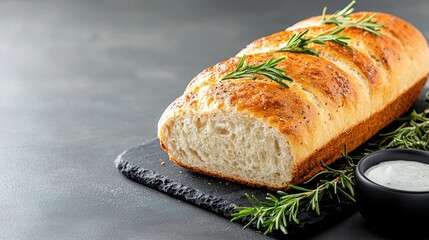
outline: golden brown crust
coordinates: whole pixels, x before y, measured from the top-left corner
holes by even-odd
[[[333,163],[336,159],[340,158],[344,148],[346,145],[348,152],[352,151],[365,142],[383,128],[392,122],[408,110],[417,99],[421,92],[426,82],[428,76],[425,76],[409,89],[384,107],[384,108],[374,114],[369,118],[360,122],[347,130],[342,134],[332,139],[329,143],[324,145],[319,151],[315,152],[311,155],[298,166],[292,181],[291,184],[298,184],[310,178],[321,169],[320,160],[327,164]]]
[[[303,90],[293,86],[288,89],[276,83],[271,83],[248,80],[243,81],[225,81],[211,87],[206,94],[213,95],[215,101],[221,101],[222,103],[235,108],[240,112],[248,113],[257,118],[263,119],[268,122],[274,125],[283,133],[298,141],[305,135],[318,130],[314,120],[320,118],[320,114],[314,103],[298,93]]]
[[[322,169],[319,161],[329,164],[340,158],[346,144],[349,152],[353,150],[367,140],[381,129],[389,124],[406,111],[415,102],[424,86],[428,76],[425,76],[408,90],[385,107],[367,119],[346,130],[343,134],[336,137],[330,142],[319,149],[297,166],[293,179],[289,184],[299,184],[308,179]],[[242,179],[216,172],[187,165],[177,160],[170,156],[170,160],[174,162],[178,165],[191,170],[192,171],[227,180],[256,187],[266,187],[272,190],[288,189],[288,185],[280,186],[270,186],[246,179]],[[165,144],[160,140],[161,147],[165,150]]]

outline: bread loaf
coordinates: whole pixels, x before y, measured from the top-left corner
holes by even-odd
[[[321,170],[321,160],[328,165],[341,156],[346,144],[350,152],[360,145],[407,110],[418,97],[423,88],[429,72],[429,52],[427,42],[417,29],[403,20],[388,14],[376,13],[376,22],[383,25],[381,36],[356,28],[347,28],[340,34],[350,37],[348,48],[330,42],[325,45],[311,45],[320,56],[288,52],[274,52],[295,33],[300,33],[308,29],[308,35],[313,36],[332,28],[332,24],[320,24],[320,16],[304,20],[281,32],[254,41],[234,57],[204,70],[191,81],[183,94],[166,109],[158,123],[158,134],[162,148],[168,152],[171,160],[179,165],[197,172],[254,186],[263,186],[273,189],[287,189],[290,184],[299,184]],[[293,79],[288,88],[263,77],[221,80],[223,76],[235,69],[244,54],[248,64],[259,64],[271,58],[286,58],[276,66],[287,71],[287,75]],[[364,14],[375,13],[356,13],[351,15],[351,19],[358,19]]]

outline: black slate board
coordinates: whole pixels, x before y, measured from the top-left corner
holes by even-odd
[[[246,193],[254,195],[260,199],[264,199],[268,190],[263,188],[254,188],[210,177],[189,171],[176,165],[168,160],[168,155],[160,148],[158,138],[125,151],[116,158],[115,164],[119,171],[128,178],[182,200],[213,212],[223,217],[230,219],[235,207],[238,206],[250,206],[244,194]],[[299,224],[292,224],[288,226],[289,233],[288,238],[308,236],[314,234],[317,230],[328,226],[334,224],[355,210],[355,204],[344,199],[339,203],[329,199],[321,202],[320,206],[321,214],[318,215],[312,211],[300,211],[298,215]],[[414,104],[413,108],[418,109],[422,109],[424,105],[423,93],[419,100]],[[285,236],[278,232],[272,236]]]

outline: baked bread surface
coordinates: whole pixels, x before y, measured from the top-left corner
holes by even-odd
[[[320,25],[320,17],[315,17],[302,21],[283,31],[254,41],[232,58],[204,70],[191,81],[183,94],[167,108],[158,123],[158,135],[162,148],[167,151],[172,161],[194,171],[254,186],[263,186],[273,189],[287,189],[290,184],[299,184],[321,170],[320,161],[329,164],[339,158],[345,146],[351,151],[406,111],[418,97],[425,83],[429,69],[427,62],[429,55],[428,45],[420,32],[410,24],[394,16],[376,12],[376,21],[384,26],[379,36],[357,28],[348,28],[341,33],[351,38],[349,42],[351,49],[331,43],[324,45],[310,45],[320,56],[287,52],[274,52],[275,48],[283,46],[293,34],[309,29],[308,36],[315,35],[333,27],[333,25]],[[286,88],[264,77],[227,80],[220,79],[235,69],[243,55],[247,56],[246,61],[250,64],[259,64],[271,58],[286,57],[276,66],[287,71],[286,75],[295,80]],[[352,19],[358,19],[364,14],[369,15],[374,13],[352,13]]]

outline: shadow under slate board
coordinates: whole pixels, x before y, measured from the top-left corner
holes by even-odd
[[[238,206],[250,206],[245,194],[254,195],[260,199],[265,199],[268,190],[264,188],[255,188],[242,185],[192,172],[176,165],[168,160],[168,155],[160,148],[158,138],[125,151],[116,158],[115,163],[118,170],[127,177],[137,182],[150,187],[187,202],[215,213],[223,217],[230,219],[235,207]],[[320,204],[320,215],[312,211],[305,211],[305,208],[298,213],[299,224],[292,224],[288,225],[289,238],[307,236],[312,235],[321,229],[334,224],[339,221],[344,217],[355,211],[355,204],[343,198],[339,204],[336,200],[325,198]],[[424,105],[423,94],[420,98],[414,105],[414,109],[422,109]],[[278,232],[274,232],[274,236],[285,236]],[[247,223],[243,220],[242,224]],[[429,89],[425,89],[424,93]]]

